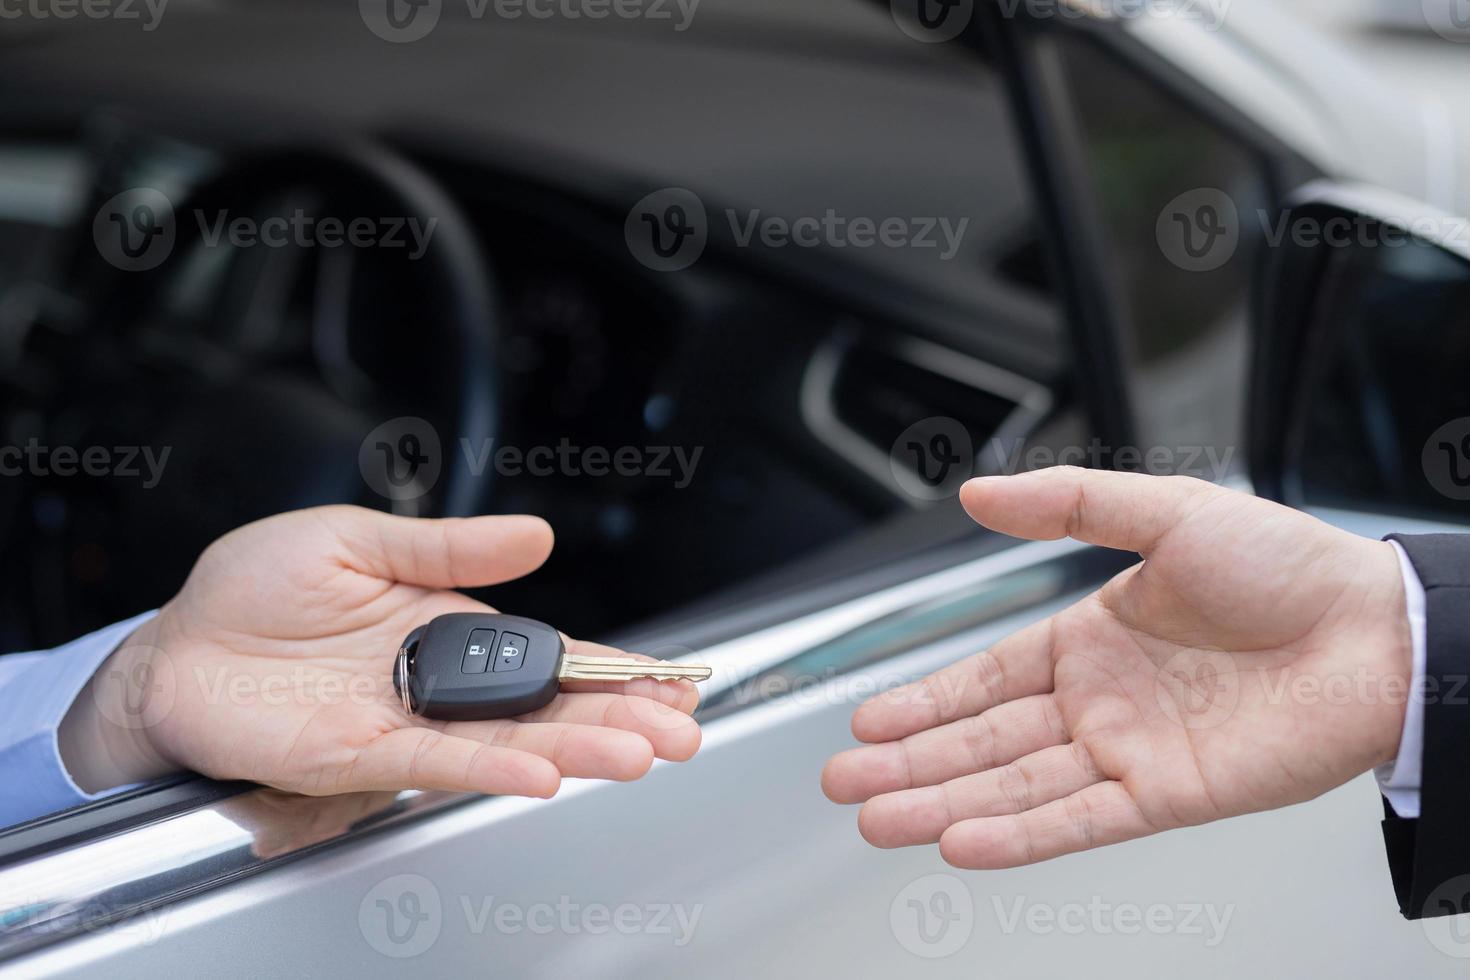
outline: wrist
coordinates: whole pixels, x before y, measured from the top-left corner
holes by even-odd
[[[158,643],[161,614],[143,624],[118,646],[88,682],[63,719],[56,736],[63,765],[75,783],[85,792],[93,793],[166,775],[180,768],[161,752],[154,738],[155,729],[167,714],[173,686],[172,674],[160,659],[162,652]]]

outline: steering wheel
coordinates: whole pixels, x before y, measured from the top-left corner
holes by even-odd
[[[203,546],[232,527],[280,511],[328,503],[356,503],[425,516],[459,516],[485,512],[493,469],[477,465],[475,448],[489,446],[497,424],[497,299],[490,270],[468,219],[437,182],[416,165],[379,144],[355,143],[257,152],[230,161],[175,204],[155,188],[135,188],[105,201],[79,239],[94,249],[70,280],[88,312],[46,356],[52,378],[27,415],[43,447],[104,448],[113,471],[94,479],[32,466],[29,514],[12,521],[10,540],[31,556],[35,606],[71,628],[145,608],[171,595]],[[266,245],[266,228],[286,229],[287,245]],[[141,252],[156,241],[166,246],[162,259]],[[353,221],[368,232],[349,241]],[[313,228],[321,240],[302,238],[301,227]],[[335,219],[329,246],[325,220]]]

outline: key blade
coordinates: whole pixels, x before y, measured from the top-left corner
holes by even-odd
[[[567,654],[563,657],[559,670],[559,679],[563,681],[578,680],[628,681],[641,678],[650,678],[660,680],[685,679],[696,681],[707,680],[712,674],[714,668],[703,665],[681,664],[664,661],[644,661],[628,658],[591,657]]]

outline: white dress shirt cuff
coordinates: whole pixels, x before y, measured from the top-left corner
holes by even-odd
[[[1390,542],[1397,553],[1405,587],[1412,646],[1412,665],[1403,730],[1398,753],[1394,762],[1376,768],[1375,773],[1381,791],[1396,814],[1401,818],[1414,819],[1419,818],[1425,706],[1424,692],[1427,655],[1426,597],[1424,588],[1406,552],[1397,542]]]

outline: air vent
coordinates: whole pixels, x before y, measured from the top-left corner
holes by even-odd
[[[808,426],[828,446],[901,499],[919,508],[928,502],[901,489],[893,468],[908,466],[903,453],[893,451],[898,440],[913,426],[926,420],[953,419],[967,432],[975,455],[975,474],[997,473],[1053,405],[1049,390],[1037,383],[947,347],[913,337],[873,340],[843,331],[819,349],[808,366],[803,385],[802,407]]]

